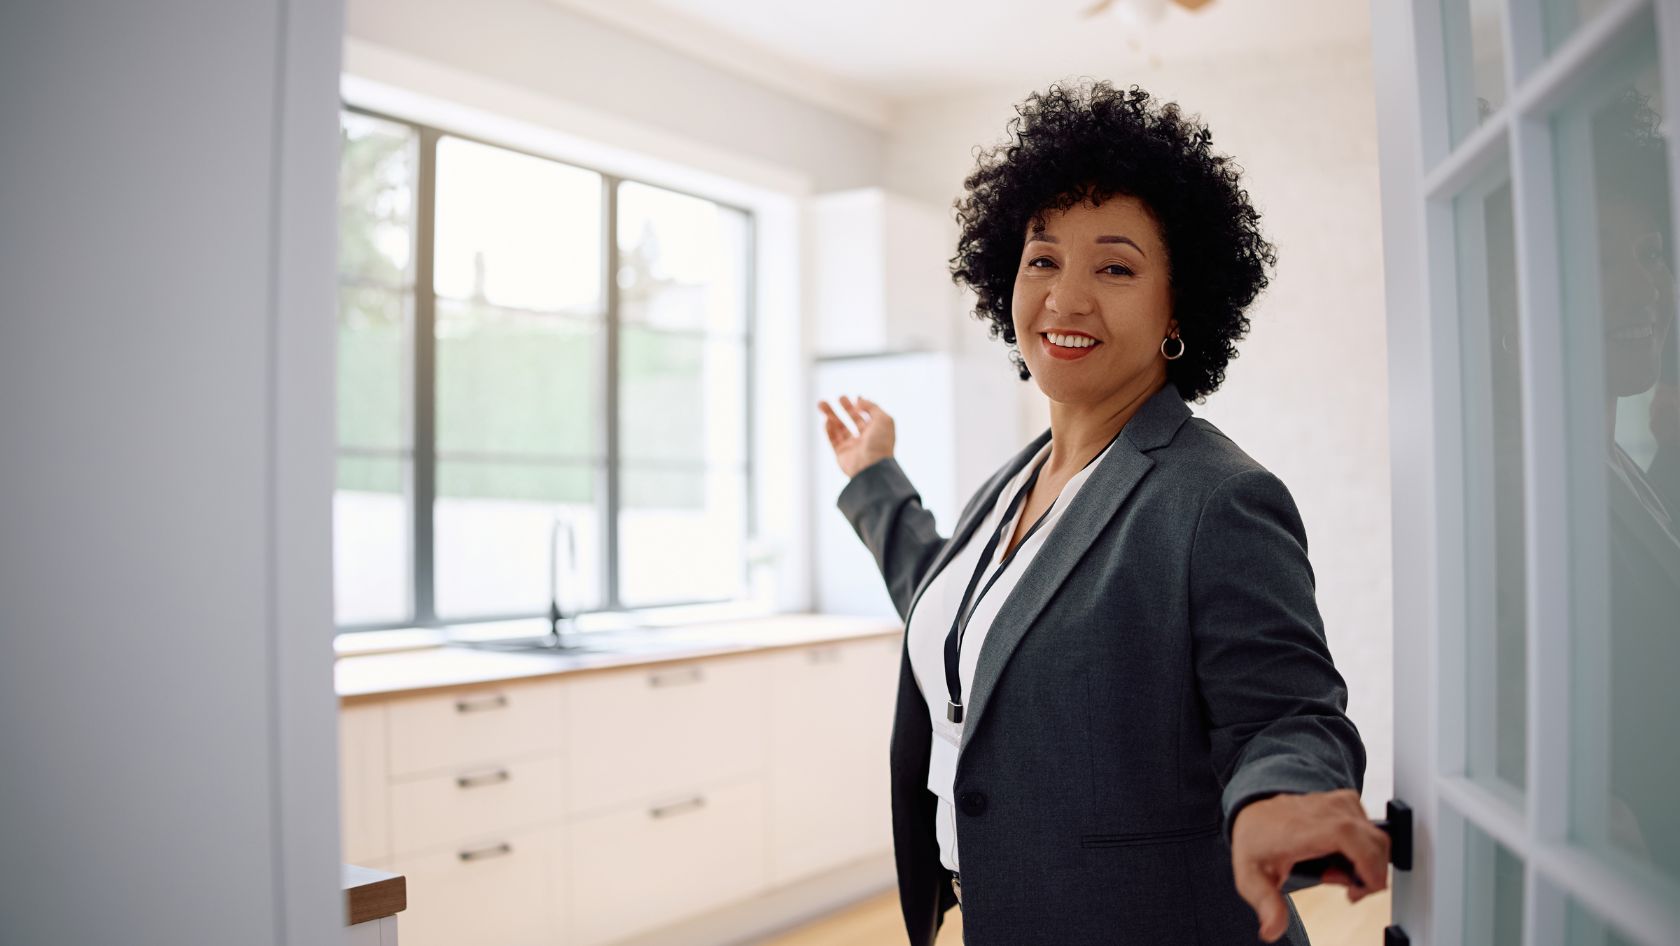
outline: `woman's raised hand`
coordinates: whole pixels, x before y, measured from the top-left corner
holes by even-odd
[[[841,470],[849,478],[875,462],[893,455],[895,431],[893,418],[872,401],[861,397],[854,400],[842,395],[837,399],[857,428],[855,435],[826,401],[819,400],[818,407],[826,417],[825,432]]]

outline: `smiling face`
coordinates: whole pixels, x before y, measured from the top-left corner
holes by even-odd
[[[1115,195],[1098,206],[1078,203],[1064,211],[1048,211],[1029,225],[1012,296],[1012,317],[1020,353],[1041,390],[1055,402],[1098,405],[1117,399],[1124,401],[1155,391],[1167,380],[1167,363],[1161,351],[1162,341],[1177,332],[1171,309],[1170,274],[1166,248],[1152,212],[1137,198]]]

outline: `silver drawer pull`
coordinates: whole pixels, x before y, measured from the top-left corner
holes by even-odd
[[[479,699],[461,699],[456,701],[455,705],[457,712],[463,714],[482,711],[506,708],[509,703],[507,696],[501,692],[487,698]]]
[[[651,673],[648,678],[650,686],[656,688],[679,685],[699,683],[703,679],[701,667],[689,667],[661,673]]]
[[[807,651],[809,662],[813,664],[829,664],[841,662],[842,653],[839,647],[825,647]]]
[[[513,850],[510,843],[505,842],[484,848],[459,852],[458,857],[463,862],[470,862],[479,861],[511,854]]]
[[[660,819],[704,808],[705,800],[703,796],[697,796],[693,798],[668,805],[652,808],[649,813],[654,819]]]
[[[490,773],[468,776],[458,776],[456,781],[459,788],[466,789],[507,782],[511,779],[511,773],[506,769],[500,769]]]

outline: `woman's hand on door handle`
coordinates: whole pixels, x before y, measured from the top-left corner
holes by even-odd
[[[1240,810],[1232,827],[1233,870],[1238,893],[1253,907],[1260,921],[1260,938],[1272,943],[1288,929],[1289,913],[1281,889],[1297,862],[1340,854],[1352,868],[1352,875],[1336,867],[1323,872],[1322,881],[1349,887],[1349,900],[1355,901],[1387,887],[1390,836],[1367,818],[1358,792],[1346,789],[1321,793],[1281,794],[1249,803]]]

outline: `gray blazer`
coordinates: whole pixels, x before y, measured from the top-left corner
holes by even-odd
[[[1361,787],[1366,756],[1357,731],[1345,714],[1346,689],[1326,646],[1300,516],[1285,486],[1208,422],[1195,418],[1170,383],[1144,404],[1091,475],[997,613],[978,658],[955,777],[957,835],[962,852],[965,941],[970,946],[1073,946],[1116,943],[1170,946],[1258,944],[1258,918],[1235,890],[1228,843],[1230,822],[1243,804],[1273,794]],[[894,459],[883,459],[856,473],[836,502],[874,556],[904,623],[931,579],[969,539],[1003,487],[1051,436],[1048,428],[988,479],[966,506],[947,540]],[[890,751],[893,829],[900,899],[911,946],[930,946],[954,899],[935,837],[936,797],[925,788],[932,727],[904,650]],[[1308,943],[1292,907],[1289,944]]]

